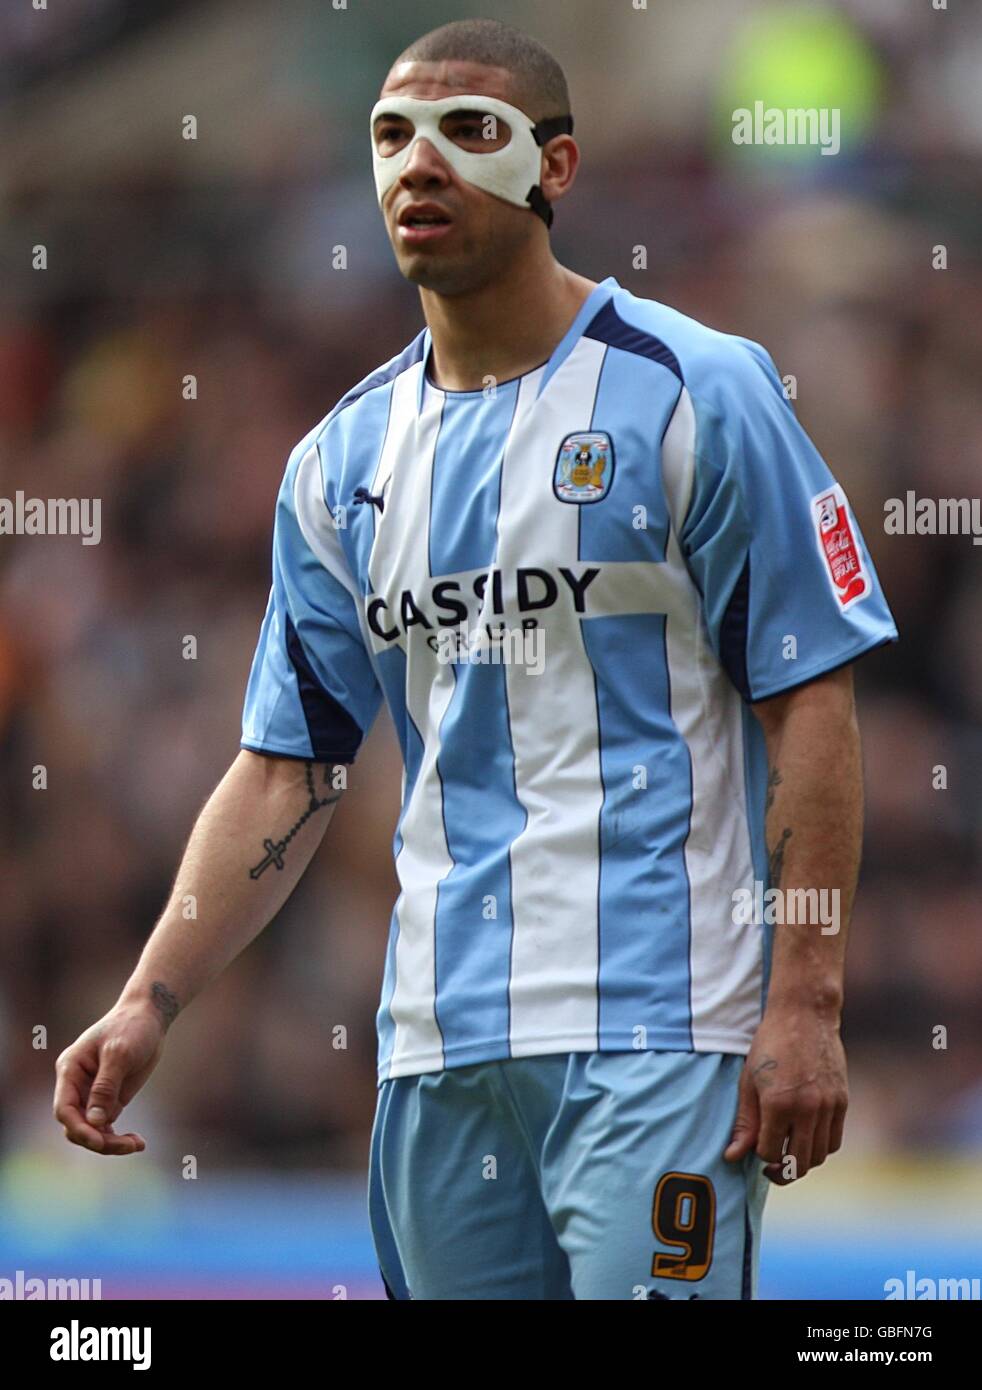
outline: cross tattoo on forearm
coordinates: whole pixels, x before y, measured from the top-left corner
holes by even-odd
[[[279,872],[284,866],[284,853],[289,843],[313,813],[324,806],[340,800],[340,793],[322,799],[317,797],[314,789],[312,763],[306,761],[305,768],[309,803],[307,809],[282,840],[275,841],[269,837],[264,840],[263,846],[266,853],[264,858],[249,870],[249,877],[255,880],[273,863]]]
[[[286,839],[275,842],[268,838],[264,842],[264,848],[267,852],[266,857],[259,863],[250,869],[250,877],[254,879],[259,877],[272,862],[279,871],[284,867],[283,854],[287,843]]]

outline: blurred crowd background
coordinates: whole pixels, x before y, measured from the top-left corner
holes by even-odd
[[[384,711],[354,768],[349,791],[309,872],[279,919],[171,1032],[164,1061],[126,1123],[150,1139],[146,1155],[112,1165],[66,1146],[50,1114],[53,1060],[113,1003],[161,906],[194,815],[237,751],[243,689],[268,588],[272,507],[288,451],[352,384],[407,343],[423,325],[415,292],[396,273],[374,197],[366,119],[390,62],[413,37],[449,19],[479,14],[512,21],[544,41],[566,67],[585,164],[574,192],[557,212],[554,246],[563,263],[763,343],[796,383],[796,411],[848,492],[901,630],[901,641],[857,666],[868,803],[865,862],[850,946],[846,1023],[853,1101],[840,1166],[770,1200],[761,1291],[794,1297],[802,1250],[848,1210],[900,1241],[883,1277],[925,1260],[938,1223],[913,1234],[925,1191],[957,1212],[982,1148],[982,733],[982,553],[967,536],[886,536],[886,498],[977,496],[982,467],[982,84],[982,10],[918,0],[776,3],[753,0],[620,0],[348,1],[77,0],[71,7],[4,6],[0,26],[0,495],[102,498],[102,539],[0,536],[0,1258],[118,1276],[120,1289],[322,1289],[343,1276],[366,1297],[378,1293],[359,1204],[374,1100],[374,1017],[394,882],[390,856],[399,792],[397,748]],[[730,113],[757,100],[774,106],[834,106],[842,111],[842,152],[734,147]],[[816,1258],[800,1294],[844,1287],[842,1247],[836,1272]],[[173,1176],[185,1154],[198,1157],[197,1184]],[[142,1232],[142,1257],[126,1251],[127,1232]],[[346,1050],[331,1045],[336,1024],[349,1030]],[[47,790],[32,787],[35,765],[47,768]]]

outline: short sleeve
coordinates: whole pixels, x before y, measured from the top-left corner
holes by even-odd
[[[704,620],[714,651],[743,697],[750,702],[783,692],[846,663],[899,635],[863,538],[841,487],[797,420],[771,358],[759,344],[732,338],[724,355],[690,387],[695,429],[692,491],[679,539],[683,555],[701,595]]]
[[[362,634],[358,593],[325,499],[318,447],[308,436],[291,455],[277,500],[273,536],[272,585],[249,677],[244,704],[241,747],[255,752],[327,762],[351,763],[379,708],[382,695]]]

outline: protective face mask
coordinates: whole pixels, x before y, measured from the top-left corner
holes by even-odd
[[[380,100],[372,110],[370,121],[372,136],[373,168],[379,205],[402,171],[417,140],[427,138],[464,181],[516,205],[531,208],[550,227],[554,215],[539,186],[541,146],[558,134],[572,133],[573,117],[568,115],[534,123],[522,110],[495,98],[474,95],[457,95],[437,100],[423,100],[411,97],[391,97]],[[510,134],[506,145],[480,153],[464,150],[441,132],[440,123],[448,113],[469,111],[481,116],[491,115],[504,123]],[[386,157],[380,155],[374,141],[374,124],[382,114],[405,118],[413,128],[412,138],[398,152]]]

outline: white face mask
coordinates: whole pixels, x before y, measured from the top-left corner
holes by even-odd
[[[464,95],[426,101],[411,97],[391,97],[380,100],[372,110],[370,124],[372,134],[373,168],[379,204],[403,170],[418,139],[426,137],[463,180],[520,207],[530,207],[550,226],[553,213],[538,184],[541,171],[541,145],[556,135],[572,132],[572,116],[554,117],[537,124],[516,107],[492,97]],[[464,150],[441,132],[440,123],[449,112],[470,111],[481,117],[491,115],[511,130],[506,145],[480,153]],[[373,137],[376,120],[384,114],[405,118],[413,128],[412,138],[397,152],[387,157],[380,156]]]

